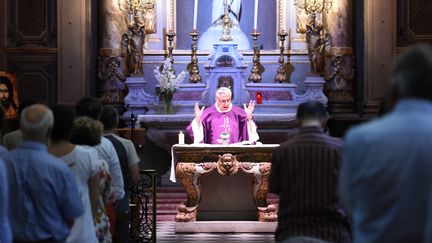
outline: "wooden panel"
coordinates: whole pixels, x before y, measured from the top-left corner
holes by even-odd
[[[432,42],[432,15],[430,14],[432,11],[432,1],[416,0],[398,0],[397,13],[397,21],[398,25],[397,42],[398,46],[403,47],[412,44],[420,42]]]
[[[0,25],[0,70],[5,70],[6,66],[6,62],[5,47],[4,43],[6,43],[6,31],[4,23],[6,22],[5,5],[5,0],[0,0],[0,23],[3,23],[1,24]]]
[[[8,14],[8,47],[29,46],[33,46],[56,47],[56,0],[9,0],[7,15]]]
[[[57,100],[56,97],[56,75],[57,71],[56,68],[57,64],[56,51],[55,49],[42,51],[41,50],[33,51],[28,50],[24,51],[12,49],[7,49],[8,63],[8,70],[16,73],[17,79],[18,95],[20,101],[28,100],[32,100],[49,104],[55,104]]]
[[[365,27],[364,31],[365,37],[365,53],[364,66],[365,78],[364,80],[367,105],[372,106],[377,105],[382,96],[386,95],[390,80],[391,69],[395,54],[396,38],[396,1],[385,1],[367,0],[365,4]]]

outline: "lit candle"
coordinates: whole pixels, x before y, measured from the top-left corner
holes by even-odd
[[[257,30],[257,23],[258,7],[258,0],[255,0],[254,13],[254,30]]]
[[[193,26],[193,30],[196,30],[197,28],[197,16],[198,4],[198,0],[195,0],[194,3],[194,13]]]

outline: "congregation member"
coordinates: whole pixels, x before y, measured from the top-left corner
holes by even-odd
[[[300,242],[317,243],[336,242],[340,243],[351,242],[351,228],[349,218],[343,208],[338,195],[337,186],[341,157],[340,151],[342,143],[340,139],[331,137],[324,132],[327,119],[326,107],[318,101],[309,101],[299,105],[296,116],[300,126],[298,133],[291,139],[283,143],[273,152],[271,172],[269,182],[269,192],[279,194],[279,202],[278,223],[275,238],[277,242],[292,243]]]
[[[0,111],[0,131],[4,128],[5,122],[5,114],[3,110],[1,108]],[[1,157],[6,153],[9,151],[4,147],[5,146],[0,145],[0,157]]]
[[[0,159],[0,242],[3,243],[8,243],[12,242],[12,237],[9,219],[8,215],[9,209],[8,211],[9,201],[9,192],[6,170],[4,163],[2,159]]]
[[[21,129],[17,129],[17,130],[12,131],[5,134],[2,138],[2,143],[5,148],[9,150],[11,150],[15,149],[22,140],[22,133]],[[36,103],[36,102],[29,100],[28,101],[24,101],[19,104],[18,111],[18,116],[20,117],[23,110],[27,107]]]
[[[47,152],[47,145],[53,125],[53,114],[49,108],[40,104],[36,104],[23,109],[20,119],[20,127],[23,134],[23,140],[16,149],[3,156],[5,162],[9,188],[9,214],[14,242],[45,242],[49,243],[58,242],[64,242],[68,236],[76,218],[82,215],[84,210],[80,197],[75,177],[65,163]]]
[[[393,69],[393,82],[390,93],[395,97],[396,102],[393,109],[378,119],[358,126],[349,130],[345,138],[346,142],[342,151],[342,165],[340,181],[341,197],[352,213],[354,234],[354,242],[364,243],[377,242],[431,242],[430,236],[432,232],[431,224],[432,186],[431,180],[432,173],[432,45],[418,45],[412,47],[398,58]]]
[[[51,137],[51,143],[48,149],[49,153],[61,159],[72,171],[76,176],[79,192],[81,196],[81,200],[84,206],[84,214],[76,220],[69,236],[66,241],[68,243],[79,243],[83,242],[90,243],[97,243],[96,232],[93,219],[99,206],[99,182],[98,173],[102,165],[97,156],[97,154],[83,146],[73,144],[69,141],[74,119],[74,114],[72,109],[63,105],[57,105],[52,108],[54,119],[54,125]]]
[[[111,189],[112,193],[110,201],[114,202],[123,198],[125,193],[124,190],[124,182],[121,170],[119,159],[115,149],[112,143],[106,138],[102,136],[99,144],[95,146],[96,149],[100,158],[105,161],[108,162],[111,179]],[[99,121],[103,106],[101,102],[97,98],[91,97],[83,97],[76,102],[75,108],[75,112],[77,117],[84,116],[90,117],[94,120]]]
[[[253,119],[253,113],[255,105],[255,101],[250,101],[247,107],[244,103],[244,109],[233,105],[231,102],[232,96],[232,92],[230,88],[226,87],[221,87],[217,89],[215,97],[215,104],[205,110],[205,107],[199,108],[198,103],[195,103],[194,111],[195,113],[195,118],[186,129],[194,144],[200,143],[213,144],[222,144],[221,140],[226,133],[230,144],[240,142],[247,141],[256,142],[259,138],[256,125]]]
[[[129,197],[128,188],[136,184],[139,179],[139,168],[138,164],[140,160],[137,154],[134,144],[131,140],[123,138],[117,135],[115,131],[119,122],[119,117],[115,107],[106,104],[103,108],[100,120],[104,126],[104,137],[111,141],[115,148],[120,161],[124,183],[125,197],[116,203],[115,211],[116,215],[116,223],[113,238],[114,242],[127,242],[129,234],[129,216],[130,218]]]
[[[94,220],[97,239],[101,243],[112,243],[112,235],[110,231],[110,221],[108,216],[107,207],[112,204],[111,189],[111,179],[108,162],[100,159],[100,164],[101,166],[98,171],[99,188],[98,207],[94,212]],[[83,116],[75,119],[73,125],[70,137],[71,143],[84,146],[93,151],[94,154],[97,154],[96,148],[101,142],[103,130],[103,124],[99,121],[93,119],[89,117]]]

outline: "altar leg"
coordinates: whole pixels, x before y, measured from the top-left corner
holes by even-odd
[[[176,177],[180,180],[186,191],[187,196],[187,200],[186,204],[180,204],[178,208],[178,212],[176,216],[176,222],[191,222],[196,221],[196,210],[198,206],[201,199],[201,192],[199,184],[199,177],[203,174],[213,171],[216,167],[216,163],[199,163],[201,164],[179,162],[176,166]]]
[[[254,177],[253,194],[258,211],[258,220],[260,221],[273,222],[277,221],[277,211],[275,206],[267,204],[267,197],[269,182],[269,177],[271,169],[271,163],[267,162],[256,163],[242,162],[240,165],[240,169],[246,173],[253,174]]]

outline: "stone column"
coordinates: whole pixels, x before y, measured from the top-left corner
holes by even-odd
[[[123,34],[126,33],[127,29],[126,18],[124,12],[127,7],[125,1],[126,0],[119,0],[115,1],[111,0],[101,0],[99,8],[99,26],[100,34],[99,41],[100,45],[99,54],[99,80],[100,85],[98,88],[102,103],[111,104],[119,108],[123,106],[123,101],[127,91],[126,85],[124,84],[125,78],[124,73],[124,56],[122,52],[122,47],[121,43]]]
[[[354,28],[352,14],[352,0],[333,0],[333,3],[328,12],[324,11],[323,18],[323,22],[328,35],[327,37],[325,78],[326,82],[325,92],[329,100],[329,108],[334,112],[352,112],[355,106],[354,79],[354,74],[353,70],[354,66],[353,51],[353,30]]]

